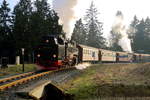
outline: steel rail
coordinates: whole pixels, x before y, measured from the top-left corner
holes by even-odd
[[[21,74],[9,77],[1,79],[0,78],[0,83],[2,83],[12,80],[23,77],[34,74],[34,72],[29,72],[27,73]]]
[[[0,86],[0,90],[1,92],[5,90],[13,87],[19,85],[23,84],[35,79],[49,74],[53,72],[61,71],[64,70],[71,69],[74,67],[69,67],[71,68],[63,68],[52,71],[43,72],[35,75],[29,76],[28,77],[17,80],[14,81]]]

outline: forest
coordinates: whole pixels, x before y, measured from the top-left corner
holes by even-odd
[[[34,62],[33,58],[34,56],[34,50],[38,44],[40,40],[41,37],[45,35],[60,35],[65,38],[66,33],[65,33],[63,29],[63,25],[59,25],[59,17],[57,13],[46,0],[34,0],[36,1],[28,0],[21,0],[17,3],[13,9],[10,9],[9,5],[6,0],[3,0],[0,6],[0,58],[5,56],[10,58],[11,59],[15,59],[16,56],[21,56],[21,48],[25,48],[25,60],[28,62]],[[73,41],[77,43],[99,48],[114,50],[119,51],[123,51],[123,49],[118,45],[118,41],[120,37],[121,36],[114,32],[116,31],[110,30],[111,38],[107,39],[102,35],[104,35],[103,30],[103,25],[104,23],[99,21],[98,19],[99,15],[99,10],[95,7],[94,2],[91,2],[91,4],[89,8],[87,8],[87,11],[85,16],[76,21],[72,35],[70,41]],[[131,43],[132,50],[135,52],[142,53],[149,53],[150,49],[149,42],[150,44],[150,18],[148,17],[145,19],[140,19],[135,15],[132,22],[131,22],[127,31],[128,38],[130,39]],[[10,60],[10,63],[14,63],[16,61],[14,60]],[[117,13],[121,11],[116,11]]]

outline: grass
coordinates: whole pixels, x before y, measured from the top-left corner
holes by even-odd
[[[95,98],[123,97],[150,97],[150,84],[149,86],[150,81],[148,76],[150,76],[150,73],[148,73],[150,69],[150,63],[142,63],[138,64],[103,64],[93,65],[90,67],[84,70],[80,77],[77,77],[77,78],[66,83],[67,84],[60,85],[60,88],[64,89],[64,91],[70,94],[73,94],[75,100],[92,100]]]
[[[5,77],[7,75],[11,75],[23,73],[22,70],[22,65],[16,65],[6,68],[4,68],[0,69],[0,78]],[[25,64],[25,68],[24,66],[25,69],[24,72],[26,72],[35,71],[36,69],[36,65],[34,64]]]
[[[68,83],[61,86],[61,88],[65,90],[65,92],[72,94],[76,95],[75,96],[75,100],[78,100],[80,98],[85,99],[92,96],[97,92],[93,91],[96,89],[96,85],[93,81],[93,77],[92,76],[98,71],[94,70],[98,67],[99,67],[99,65],[96,65],[92,66],[92,68],[87,68],[87,69],[83,71],[82,75],[74,80],[69,81]]]

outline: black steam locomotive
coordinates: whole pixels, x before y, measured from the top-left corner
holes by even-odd
[[[75,65],[77,62],[77,58],[78,50],[75,46],[70,43],[69,44],[66,40],[64,43],[64,40],[58,36],[48,35],[50,36],[43,36],[41,41],[38,47],[36,48],[35,52],[36,58],[35,56],[36,60],[36,64],[38,65],[39,69],[46,70],[51,70],[66,66],[66,65],[71,66]]]

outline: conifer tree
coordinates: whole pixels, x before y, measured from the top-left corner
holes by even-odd
[[[31,22],[32,24],[32,31],[35,32],[36,37],[37,35],[36,40],[40,41],[38,40],[40,39],[42,35],[58,35],[62,34],[62,27],[63,26],[59,25],[58,21],[59,23],[59,18],[56,12],[50,8],[50,6],[47,1],[48,0],[36,0],[34,3],[36,9],[34,12],[33,10]],[[36,41],[35,43],[37,43]]]
[[[134,18],[130,25],[128,33],[129,37],[132,41],[132,47],[134,52],[145,53],[149,53],[150,51],[149,42],[150,44],[150,19],[148,16],[146,19],[138,20],[138,19],[135,15]]]
[[[139,21],[136,15],[135,15],[132,22],[131,23],[129,27],[128,32],[127,32],[129,37],[131,40],[131,44],[133,47],[133,42],[135,41],[133,41],[135,37],[135,33],[137,32],[137,26],[139,23]]]
[[[48,33],[48,34],[55,35],[59,36],[57,35],[63,35],[62,25],[59,25],[59,17],[55,11],[53,10],[51,10],[51,11],[47,17],[46,23],[48,24],[45,26],[49,26],[47,27]]]
[[[85,27],[83,23],[82,24],[82,19],[78,19],[80,20],[76,21],[75,27],[73,31],[73,33],[71,39],[72,41],[76,41],[76,43],[81,44],[87,45],[86,44],[87,40],[86,42],[87,38],[87,36]]]
[[[10,58],[14,57],[14,49],[15,51],[14,44],[14,39],[12,33],[11,24],[12,26],[12,21],[10,13],[10,8],[8,6],[10,5],[5,1],[7,0],[3,0],[2,5],[0,7],[0,56],[3,57],[9,57],[10,61],[9,59],[10,63],[12,63],[12,60]]]
[[[15,38],[16,46],[17,50],[19,51],[22,49],[20,48],[25,48],[27,52],[28,51],[31,51],[32,47],[31,42],[32,38],[32,34],[31,30],[32,30],[31,24],[30,20],[31,21],[32,8],[31,4],[31,0],[20,0],[18,4],[14,7],[13,16],[13,34]]]
[[[139,25],[138,23],[136,30],[137,28],[136,34],[135,32],[135,37],[133,39],[133,45],[134,51],[142,53],[149,53],[150,51],[149,52],[150,47],[149,49],[150,35],[150,25],[149,27],[150,23],[150,20],[147,16],[147,18],[145,21],[144,19],[140,20]]]
[[[133,40],[134,41],[133,44],[134,51],[139,52],[139,51],[143,51],[145,46],[144,45],[144,40],[145,36],[144,38],[145,33],[144,29],[145,31],[145,22],[143,18],[137,26],[137,33],[136,31],[135,36]]]
[[[86,16],[85,15],[86,27],[88,36],[87,39],[87,45],[99,48],[104,48],[105,46],[105,40],[103,36],[102,37],[103,33],[102,30],[103,30],[102,26],[103,26],[102,22],[99,22],[98,17],[98,13],[99,15],[97,8],[95,6],[93,1],[92,1],[89,9],[87,9]]]
[[[145,35],[144,38],[145,36],[144,40],[145,42],[144,43],[145,47],[144,50],[145,48],[145,53],[150,53],[150,43],[149,45],[150,41],[150,18],[148,16],[145,21]]]
[[[4,37],[8,36],[10,34],[11,30],[10,26],[11,22],[10,9],[8,6],[8,2],[7,4],[6,0],[3,0],[3,2],[0,8],[0,38],[3,39],[4,39]]]

